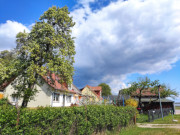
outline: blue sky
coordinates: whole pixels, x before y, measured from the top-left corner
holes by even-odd
[[[180,93],[180,60],[179,62],[180,54],[180,4],[179,0],[131,0],[124,1],[122,0],[76,0],[34,0],[28,1],[20,0],[16,1],[8,0],[0,0],[0,51],[6,49],[12,49],[16,46],[15,41],[15,35],[19,32],[24,30],[29,31],[33,24],[40,16],[45,11],[50,7],[54,5],[61,7],[67,5],[76,24],[72,31],[72,35],[77,38],[75,40],[76,51],[77,53],[75,57],[76,62],[74,66],[76,70],[74,77],[74,82],[79,88],[83,87],[87,84],[92,85],[97,85],[102,82],[108,83],[111,87],[114,94],[118,93],[118,90],[123,88],[128,87],[128,82],[136,81],[138,77],[148,76],[153,80],[159,79],[160,82],[168,84],[172,89],[176,89]],[[178,97],[176,100],[180,101]]]

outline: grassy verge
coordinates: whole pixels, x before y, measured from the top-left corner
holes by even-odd
[[[137,123],[143,123],[148,122],[148,115],[143,114],[139,114],[139,116],[137,118]]]
[[[177,122],[173,121],[173,120],[172,115],[166,116],[165,116],[162,121],[162,118],[154,120],[153,122],[148,122],[148,115],[141,114],[139,117],[138,119],[137,117],[137,123],[142,123],[157,124],[180,124],[180,115],[174,115],[173,118],[174,116],[174,120],[179,120]]]
[[[180,110],[180,106],[175,106],[176,111],[177,110]]]
[[[128,128],[122,129],[120,133],[118,134],[121,135],[179,135],[180,133],[180,129],[172,129],[164,128],[166,129],[160,128],[144,128],[134,127],[130,127]]]
[[[174,115],[174,119],[179,121],[176,121],[178,122],[173,121],[172,115],[170,115],[163,118],[163,120],[161,119],[154,120],[154,121],[150,123],[155,124],[180,124],[180,115]]]

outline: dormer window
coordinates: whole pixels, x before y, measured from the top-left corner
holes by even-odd
[[[71,90],[72,90],[72,84],[70,84],[69,86],[68,84],[68,89]]]

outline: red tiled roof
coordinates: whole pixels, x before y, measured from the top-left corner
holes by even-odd
[[[89,87],[91,91],[101,100],[103,100],[103,98],[98,95],[95,91],[97,90],[102,91],[102,90],[101,86],[91,86],[87,85],[88,89]]]
[[[73,90],[68,90],[67,85],[66,83],[60,84],[62,83],[60,83],[57,81],[61,79],[56,75],[54,73],[50,75],[52,76],[51,77],[47,77],[47,76],[42,77],[48,84],[49,85],[53,88],[57,90],[65,91],[68,92],[73,93],[77,93]],[[10,80],[9,81],[4,83],[1,85],[0,86],[0,90],[2,90],[8,86],[15,78],[14,78]]]
[[[142,91],[142,96],[158,96],[158,92],[157,94],[158,90],[157,92],[153,91],[152,92],[152,88],[148,88],[148,89]],[[137,91],[133,93],[132,97],[133,96],[139,96],[140,92],[140,90],[138,88]],[[160,88],[160,91],[164,90]]]
[[[91,86],[87,85],[87,87],[91,88],[89,89],[96,91],[94,90],[98,91],[96,90],[102,91],[102,87],[100,86]]]
[[[2,90],[8,86],[12,81],[14,81],[15,78],[10,79],[7,83],[7,81],[5,82],[1,85],[0,86],[0,90]]]
[[[68,88],[66,87],[68,87],[66,83],[61,84],[59,81],[60,79],[58,76],[53,73],[53,75],[52,73],[50,78],[50,76],[46,76],[45,78],[45,76],[43,77],[44,79],[48,84],[49,85],[53,88],[57,90],[64,91],[72,93],[77,93],[73,90],[68,90]]]

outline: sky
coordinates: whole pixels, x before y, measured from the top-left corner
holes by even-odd
[[[67,6],[76,24],[72,30],[72,36],[75,37],[76,54],[74,68],[75,66],[74,84],[79,88],[81,88],[88,84],[94,86],[104,82],[110,85],[113,94],[117,94],[120,89],[128,87],[130,82],[137,81],[137,78],[147,76],[152,80],[160,80],[160,82],[168,85],[180,93],[180,24],[180,0],[107,0],[35,0],[26,1],[22,0],[11,1],[13,0],[0,0],[0,51],[7,49],[12,49],[16,46],[15,39],[17,33],[24,30],[29,32],[32,26],[49,7],[56,6],[62,7]],[[178,97],[174,100],[180,101],[180,97]]]

